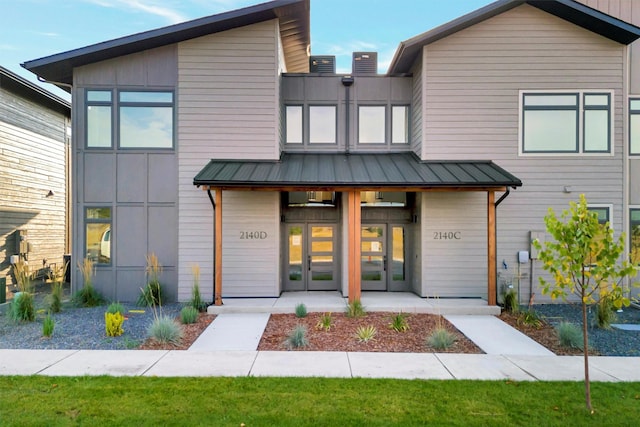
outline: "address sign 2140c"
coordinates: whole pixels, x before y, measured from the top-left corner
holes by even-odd
[[[433,232],[433,240],[461,240],[461,232],[459,231],[435,231],[437,232]]]

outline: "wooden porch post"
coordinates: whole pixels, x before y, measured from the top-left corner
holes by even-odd
[[[496,288],[496,282],[497,278],[496,273],[496,221],[495,196],[495,191],[488,191],[487,196],[487,228],[488,246],[487,250],[488,268],[488,305],[497,305]]]
[[[215,291],[214,289],[215,297],[214,304],[218,306],[222,305],[222,300],[221,296],[222,290],[222,190],[218,187],[215,191],[215,217],[214,254],[214,270],[215,274],[214,283]]]
[[[361,218],[360,193],[358,190],[348,191],[348,273],[348,283],[349,301],[350,303],[361,299]]]

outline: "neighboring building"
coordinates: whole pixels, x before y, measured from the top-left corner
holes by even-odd
[[[68,202],[68,191],[70,155],[71,107],[69,103],[8,70],[0,66],[0,277],[7,277],[7,284],[12,284],[11,255],[27,260],[33,272],[54,265],[63,266],[63,257],[70,249]]]
[[[617,231],[628,232],[640,201],[638,186],[640,145],[629,139],[628,122],[634,132],[634,104],[627,101],[637,73],[635,58],[629,59],[629,47],[640,35],[640,28],[573,1],[502,0],[401,43],[386,75],[377,75],[376,52],[354,52],[352,74],[336,75],[332,56],[309,56],[309,0],[278,0],[26,62],[25,67],[47,80],[73,86],[73,208],[73,265],[85,255],[99,262],[95,284],[109,299],[135,300],[144,281],[145,255],[155,251],[164,267],[163,281],[171,299],[188,300],[192,286],[191,265],[201,266],[203,292],[220,303],[220,297],[273,297],[284,291],[338,290],[353,299],[363,291],[409,291],[425,297],[485,298],[492,305],[506,282],[519,286],[524,303],[533,292],[541,302],[536,278],[542,269],[522,251],[530,251],[531,236],[544,236],[544,218],[550,206],[560,212],[582,192]],[[74,283],[81,285],[81,276],[74,270]]]

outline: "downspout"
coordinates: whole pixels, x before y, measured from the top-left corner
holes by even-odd
[[[352,86],[354,82],[353,76],[343,76],[341,81],[345,89],[345,154],[348,155],[350,154],[350,86]]]
[[[211,193],[210,187],[208,187],[207,190],[207,194],[211,203],[213,210],[214,214],[213,217],[214,225],[213,229],[214,235],[215,233],[215,215],[216,205],[213,197]],[[212,287],[213,302],[215,303],[216,300],[215,273],[214,271]],[[215,252],[215,245],[214,243],[213,252],[213,259],[215,260],[216,253]],[[214,236],[214,242],[215,240],[215,235]]]

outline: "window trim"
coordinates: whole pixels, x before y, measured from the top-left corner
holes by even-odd
[[[597,204],[593,203],[595,204],[587,204],[587,210],[592,211],[596,209],[606,209],[607,211],[607,218],[606,222],[609,222],[611,228],[613,229],[612,219],[613,211],[613,204]]]
[[[615,154],[614,150],[615,120],[615,103],[614,90],[598,89],[590,90],[582,89],[578,90],[574,89],[569,89],[565,90],[519,90],[518,139],[518,157],[538,157],[559,156],[563,157],[582,156],[600,156],[613,157]],[[525,109],[524,100],[526,95],[542,96],[565,95],[576,95],[578,104],[576,108],[577,120],[576,126],[577,138],[577,149],[574,151],[533,151],[524,149],[524,140],[525,110],[533,111],[537,110],[546,111],[553,111],[548,109],[542,108],[529,107]],[[584,103],[585,95],[608,95],[609,126],[608,139],[608,151],[585,151],[584,146],[584,142],[585,111],[599,110],[598,106],[585,108]],[[561,110],[566,109],[573,110],[573,107],[569,108],[558,108],[555,110]]]
[[[638,115],[640,118],[640,109],[632,109],[631,105],[634,100],[640,102],[640,97],[634,97],[630,96],[628,102],[628,145],[627,147],[629,156],[636,158],[636,156],[640,156],[640,141],[638,144],[639,148],[637,152],[632,152],[632,136],[631,121],[632,115]],[[640,135],[637,136],[640,138]]]
[[[113,256],[114,252],[112,246],[114,233],[113,230],[114,208],[110,205],[96,205],[94,206],[84,206],[83,211],[83,231],[84,235],[83,250],[85,252],[84,256],[86,257],[88,248],[87,233],[87,226],[90,224],[108,224],[110,232],[110,246],[109,263],[105,263],[95,262],[96,267],[109,267],[113,265]],[[88,218],[88,209],[109,209],[110,218]]]

